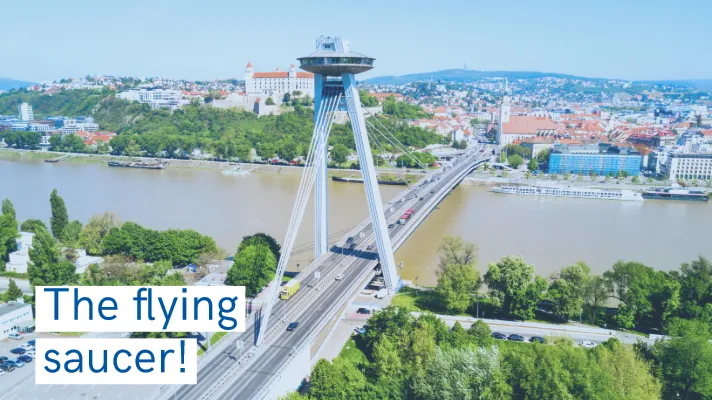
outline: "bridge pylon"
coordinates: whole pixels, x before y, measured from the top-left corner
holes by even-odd
[[[315,258],[317,259],[328,251],[328,195],[327,191],[328,177],[327,165],[328,155],[328,137],[335,111],[347,111],[354,136],[360,166],[362,171],[368,206],[376,241],[377,249],[386,287],[391,290],[396,290],[401,283],[396,268],[393,251],[383,207],[365,121],[355,75],[372,69],[374,59],[350,50],[350,44],[339,37],[330,37],[320,36],[316,42],[316,51],[308,56],[299,58],[300,68],[314,74],[314,132],[302,179],[283,247],[282,255],[277,268],[277,273],[268,298],[260,330],[265,334],[272,307],[277,300],[280,285],[306,205],[306,201],[314,185],[315,229]],[[258,346],[264,335],[260,334],[257,341]]]

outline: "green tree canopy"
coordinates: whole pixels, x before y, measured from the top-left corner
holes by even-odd
[[[505,256],[496,263],[491,263],[485,276],[484,280],[488,287],[490,297],[495,305],[499,307],[504,315],[514,318],[524,320],[534,318],[535,305],[539,302],[546,287],[546,281],[542,278],[534,275],[534,267],[525,263],[521,257]]]
[[[522,165],[524,161],[522,157],[517,154],[515,154],[509,156],[508,161],[509,164],[512,168],[517,169]]]
[[[336,143],[330,153],[331,154],[331,158],[334,163],[341,164],[347,161],[348,156],[351,154],[351,150],[345,145],[341,143]]]
[[[4,199],[2,203],[2,213],[0,216],[0,269],[4,270],[4,265],[9,259],[9,254],[17,249],[16,240],[19,236],[18,231],[18,224],[16,219],[16,215],[14,207],[9,199]]]
[[[31,284],[34,286],[60,286],[74,283],[78,280],[75,274],[76,266],[61,255],[60,247],[48,231],[40,231],[34,235],[33,244],[29,251],[30,262],[28,266],[27,274]]]
[[[584,295],[584,291],[588,281],[590,272],[590,268],[584,262],[578,262],[576,264],[563,268],[550,284],[547,294],[547,298],[553,302],[553,309],[554,315],[564,320],[578,315],[583,311]]]
[[[256,296],[262,288],[274,279],[276,271],[277,261],[269,246],[265,243],[248,245],[237,252],[234,258],[234,263],[228,272],[225,284],[235,286],[246,286],[246,296],[252,297]]]
[[[62,240],[65,228],[69,223],[69,219],[65,203],[62,197],[58,195],[57,191],[55,188],[51,194],[50,198],[51,212],[51,216],[50,223],[52,235],[58,240]]]
[[[20,230],[23,232],[36,233],[40,230],[44,230],[48,231],[47,227],[41,220],[33,219],[29,219],[21,223]]]
[[[277,240],[272,236],[264,232],[260,232],[255,234],[243,237],[238,247],[237,252],[238,253],[242,250],[248,246],[253,245],[266,244],[270,249],[276,260],[278,261],[281,255],[281,247]]]
[[[8,285],[8,289],[5,293],[6,297],[8,301],[13,301],[23,297],[23,293],[22,291],[17,285],[14,279],[10,278],[9,281]]]
[[[103,213],[105,214],[92,216],[89,221],[82,230],[79,236],[79,245],[86,250],[88,254],[95,255],[99,255],[103,254],[102,245],[102,241],[112,228],[117,228],[121,226],[121,222],[115,214],[108,212]]]
[[[528,171],[533,172],[537,170],[539,166],[538,162],[536,158],[532,158],[528,163],[527,167],[528,169]]]

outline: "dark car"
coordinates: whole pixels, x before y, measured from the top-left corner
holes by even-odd
[[[362,314],[371,314],[371,310],[370,310],[366,308],[359,308],[357,311],[357,313]]]
[[[508,338],[508,340],[513,341],[522,342],[526,339],[520,335],[516,334],[511,334]]]
[[[529,341],[533,343],[539,343],[543,344],[546,343],[545,339],[542,337],[534,336],[530,338]]]
[[[31,357],[27,355],[21,355],[23,356],[19,356],[18,359],[19,360],[25,363],[29,363],[33,361],[32,357]]]
[[[373,246],[374,245],[368,245],[366,249],[368,251],[372,250]]]
[[[507,338],[508,337],[504,334],[497,332],[493,332],[491,335],[493,338],[501,340],[506,340]]]
[[[435,190],[434,189],[430,191],[431,194],[435,193]]]
[[[423,201],[424,199],[424,197],[420,197],[419,200],[419,201]]]
[[[25,343],[27,344],[34,347],[35,345],[35,340],[34,339],[27,342]]]
[[[5,372],[10,372],[14,370],[15,369],[15,365],[13,362],[7,361],[7,362],[0,364],[0,370],[7,371]]]
[[[21,355],[25,354],[26,352],[26,350],[22,348],[15,348],[10,351],[10,352],[14,354]]]
[[[292,331],[296,330],[299,325],[299,323],[297,322],[293,322],[289,324],[287,328],[287,331]]]
[[[390,229],[394,227],[396,225],[392,223],[388,225],[389,230]]]
[[[346,244],[351,244],[353,241],[353,237],[349,237],[348,239],[347,237]]]

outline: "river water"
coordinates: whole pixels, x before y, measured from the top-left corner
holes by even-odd
[[[438,245],[444,235],[459,235],[479,246],[479,270],[484,272],[488,263],[510,254],[522,256],[536,267],[537,274],[545,276],[579,260],[586,262],[595,273],[603,273],[618,259],[639,261],[656,268],[670,270],[701,255],[712,257],[712,205],[704,203],[649,201],[643,203],[580,199],[548,198],[495,194],[482,187],[461,185],[433,212],[396,254],[396,262],[403,262],[403,277],[424,285],[434,284]],[[168,168],[160,171],[108,167],[103,163],[65,162],[54,164],[35,161],[0,161],[0,198],[10,198],[14,204],[20,221],[30,218],[50,220],[49,194],[56,187],[67,205],[70,218],[85,222],[93,215],[111,210],[125,221],[133,221],[153,229],[190,228],[213,237],[221,247],[233,254],[242,236],[262,231],[284,240],[301,175],[294,173],[256,173],[244,176],[226,176],[214,170]],[[329,225],[333,240],[342,238],[346,230],[364,220],[368,213],[363,185],[329,182]],[[313,207],[310,202],[295,247],[291,267],[308,262],[312,255],[313,227],[311,223]],[[403,187],[380,186],[383,202],[392,199]]]

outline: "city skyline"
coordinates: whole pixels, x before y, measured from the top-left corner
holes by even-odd
[[[712,78],[707,67],[712,59],[708,38],[712,32],[703,17],[712,13],[712,4],[697,0],[686,1],[684,6],[663,2],[630,1],[623,5],[607,0],[593,6],[569,4],[553,0],[546,0],[533,5],[518,1],[505,6],[489,3],[456,2],[434,5],[423,1],[378,3],[366,0],[354,8],[322,1],[307,7],[277,0],[268,8],[256,3],[236,4],[220,1],[207,6],[195,7],[185,2],[154,1],[149,4],[133,0],[114,5],[100,5],[82,0],[71,0],[60,4],[42,0],[32,9],[13,2],[2,7],[7,15],[6,32],[23,33],[0,38],[0,47],[8,54],[32,53],[37,57],[16,57],[0,66],[0,76],[18,80],[39,81],[98,74],[145,77],[155,76],[186,79],[243,78],[245,65],[251,60],[259,72],[287,68],[296,58],[313,51],[313,38],[322,34],[340,36],[350,40],[355,50],[376,58],[376,68],[363,77],[400,75],[464,67],[475,70],[504,70],[561,73],[587,77],[634,80],[704,79]],[[39,23],[27,28],[25,22],[39,18]],[[342,18],[348,12],[352,18]]]

